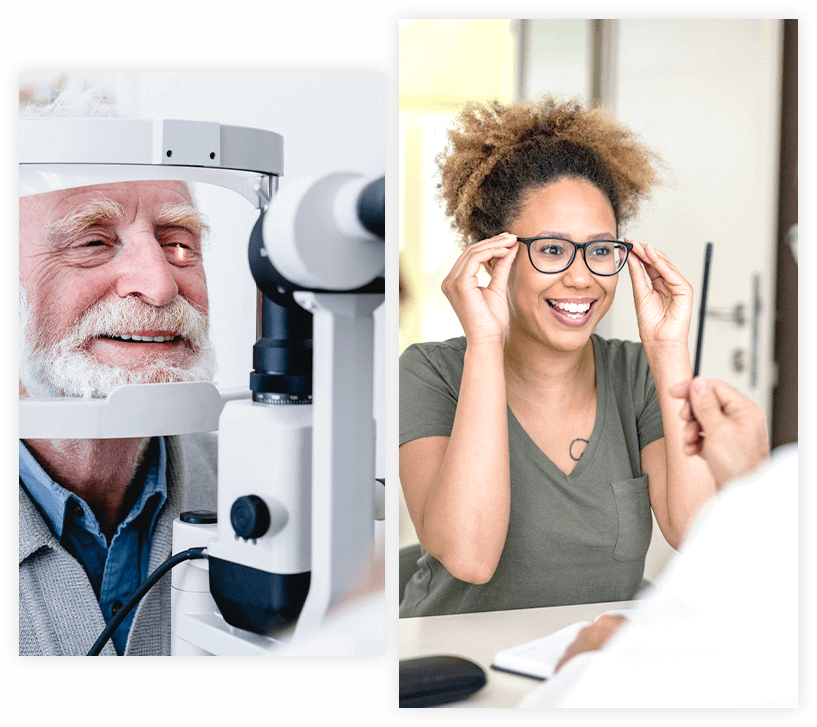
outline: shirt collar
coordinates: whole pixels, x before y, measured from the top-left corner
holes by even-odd
[[[61,539],[63,534],[66,510],[70,501],[74,500],[81,504],[87,516],[91,515],[89,508],[81,499],[58,484],[47,474],[25,446],[22,440],[19,440],[19,477],[50,529],[57,539]],[[153,505],[148,532],[152,533],[159,512],[167,497],[167,451],[164,437],[158,437],[158,447],[151,443],[148,452],[149,462],[141,495],[120,527],[125,526],[141,514],[149,502]]]
[[[26,447],[21,439],[19,441],[19,476],[29,495],[37,506],[40,513],[52,532],[59,540],[62,536],[66,508],[71,493],[55,483],[45,472]]]
[[[158,456],[154,455],[150,460],[141,496],[121,525],[120,528],[125,526],[135,519],[144,511],[149,512],[150,521],[148,529],[148,533],[152,534],[158,514],[167,497],[167,451],[164,437],[159,437],[152,442],[148,451],[148,457],[152,457],[150,452],[158,450]],[[152,508],[152,513],[148,508],[148,502]],[[153,446],[158,441],[158,448]]]

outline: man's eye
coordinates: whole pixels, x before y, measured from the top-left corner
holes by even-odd
[[[188,245],[182,242],[174,241],[176,242],[168,243],[163,246],[167,257],[171,262],[180,263],[192,262],[198,258],[198,253]]]
[[[90,239],[77,241],[77,242],[67,249],[79,253],[83,253],[108,252],[112,247],[112,242],[98,238],[92,238]]]

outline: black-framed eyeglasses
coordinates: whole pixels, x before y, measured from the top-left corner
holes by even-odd
[[[548,274],[560,273],[568,269],[575,259],[577,250],[581,249],[586,264],[591,273],[601,276],[611,276],[616,274],[625,266],[629,251],[633,248],[633,244],[614,240],[596,240],[584,243],[578,243],[565,239],[553,237],[537,237],[525,238],[517,237],[518,241],[526,244],[531,264],[540,272]]]

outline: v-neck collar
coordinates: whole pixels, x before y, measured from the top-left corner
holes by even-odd
[[[524,445],[551,475],[570,481],[577,481],[588,468],[592,462],[598,449],[605,425],[607,412],[607,386],[605,370],[604,352],[596,334],[591,334],[591,340],[593,344],[596,387],[597,397],[595,422],[588,445],[573,469],[569,474],[560,469],[541,449],[534,441],[517,419],[510,407],[507,407],[510,431],[517,431],[520,440]]]

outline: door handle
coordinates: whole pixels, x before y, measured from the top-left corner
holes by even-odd
[[[760,318],[762,310],[762,304],[760,288],[761,285],[760,276],[757,272],[753,277],[752,329],[750,372],[750,386],[754,388],[758,386],[759,350],[759,338]]]
[[[723,321],[730,321],[734,323],[739,327],[743,326],[746,322],[745,303],[736,303],[733,307],[728,309],[724,308],[707,308],[706,315],[712,318]]]
[[[749,349],[749,375],[751,388],[757,387],[759,376],[759,352],[760,322],[762,310],[761,287],[760,275],[756,273],[752,276],[752,301],[750,315],[751,339]],[[706,315],[714,319],[733,323],[738,327],[744,326],[747,322],[747,306],[740,302],[729,308],[707,308]],[[746,366],[742,350],[734,350],[732,356],[732,369],[739,374]]]

